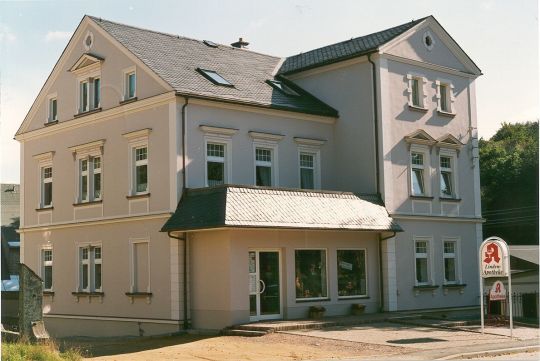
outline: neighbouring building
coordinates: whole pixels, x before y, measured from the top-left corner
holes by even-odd
[[[21,145],[21,260],[44,279],[44,320],[52,335],[146,335],[174,332],[185,327],[215,329],[256,320],[307,317],[309,306],[324,305],[327,315],[349,314],[352,304],[364,303],[367,312],[478,306],[479,298],[477,249],[482,238],[474,82],[481,71],[433,16],[282,59],[248,50],[243,39],[229,46],[139,28],[85,15],[15,136]]]

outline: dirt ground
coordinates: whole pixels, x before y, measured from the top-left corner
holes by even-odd
[[[274,333],[259,337],[242,337],[230,336],[208,337],[192,335],[139,339],[73,340],[69,341],[64,345],[78,347],[90,360],[110,361],[114,360],[135,361],[180,360],[184,361],[219,360],[229,361],[252,360],[274,360],[279,361],[315,359],[322,359],[329,360],[357,356],[398,355],[408,350],[399,346],[386,346],[344,341],[322,339],[306,336]]]

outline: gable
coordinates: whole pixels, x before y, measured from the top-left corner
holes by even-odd
[[[429,17],[425,21],[396,39],[381,47],[381,52],[398,57],[442,66],[471,74],[480,75],[481,71],[455,41],[433,17]],[[425,37],[430,37],[432,45],[428,46],[425,42]]]
[[[44,127],[48,117],[49,99],[56,96],[57,102],[58,122],[71,121],[78,112],[79,104],[78,92],[80,80],[89,74],[99,74],[101,82],[101,108],[104,110],[117,107],[122,99],[123,93],[123,70],[135,67],[137,76],[137,98],[141,99],[160,94],[171,89],[169,85],[162,80],[139,60],[108,35],[88,17],[84,17],[74,33],[27,114],[16,135],[39,129]],[[84,43],[90,33],[92,38],[92,43],[90,47]]]
[[[405,136],[404,139],[407,143],[412,144],[417,144],[428,145],[430,146],[436,143],[437,141],[425,131],[421,129],[418,130],[410,134]]]

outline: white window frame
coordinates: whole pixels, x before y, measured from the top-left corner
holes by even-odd
[[[316,248],[293,248],[293,260],[295,268],[296,268],[296,251],[325,251],[326,277],[326,289],[327,293],[326,297],[321,297],[299,298],[296,297],[296,288],[295,291],[295,303],[302,303],[306,301],[329,300],[331,299],[331,291],[329,287],[329,253],[328,248],[320,248],[314,247]],[[295,281],[296,279],[296,269],[294,274],[293,275]],[[296,282],[292,283],[297,287],[296,286]]]
[[[433,237],[417,236],[413,236],[413,249],[414,271],[414,280],[415,286],[425,286],[434,285],[433,254]],[[427,262],[427,282],[418,282],[417,277],[417,272],[416,259],[418,258],[426,258]],[[426,253],[417,253],[416,248],[417,242],[425,242],[427,248]]]
[[[40,272],[40,276],[43,280],[43,290],[45,291],[52,292],[54,288],[54,279],[53,275],[54,269],[54,253],[53,249],[51,245],[45,245],[40,248],[40,254],[39,258],[41,262]],[[45,267],[50,265],[51,269],[51,287],[46,289],[45,284]],[[51,254],[51,260],[45,260],[45,252],[50,250]]]
[[[252,150],[253,158],[253,185],[256,185],[256,169],[257,165],[256,154],[256,148],[269,149],[271,152],[271,187],[279,187],[279,163],[278,144],[285,136],[280,134],[269,133],[254,131],[249,131],[248,133],[253,140],[253,146]],[[259,163],[259,165],[265,166],[264,163]]]
[[[456,114],[455,109],[455,101],[454,86],[450,80],[446,79],[436,79],[436,85],[437,111],[442,114],[454,115]],[[441,90],[441,85],[446,86],[447,90],[447,96],[446,100],[448,109],[444,110],[442,108],[442,104],[441,97],[442,99]]]
[[[144,292],[151,293],[151,273],[150,240],[147,238],[142,238],[138,239],[136,238],[130,240],[130,285],[130,293],[139,292]],[[148,252],[148,262],[147,266],[148,272],[148,284],[146,290],[140,290],[136,289],[137,278],[136,277],[137,271],[135,267],[135,244],[146,244]]]
[[[369,295],[369,290],[368,259],[368,255],[367,248],[352,248],[348,247],[350,248],[337,248],[336,251],[336,267],[340,267],[337,263],[337,252],[340,251],[364,251],[365,258],[364,262],[365,270],[364,270],[366,278],[366,293],[363,295],[339,296],[339,286],[337,280],[336,281],[337,288],[338,294],[338,299],[352,299],[362,297],[368,297]],[[338,271],[336,268],[336,278],[338,275]]]
[[[458,170],[457,163],[458,159],[456,150],[451,149],[439,148],[438,165],[438,173],[439,191],[439,195],[441,198],[452,199],[459,199],[458,175]],[[441,179],[443,171],[448,171],[451,173],[452,191],[453,194],[451,196],[443,195],[441,189]],[[450,158],[451,162],[451,168],[447,169],[441,167],[441,157],[446,157]]]
[[[124,101],[137,98],[137,71],[136,66],[131,66],[131,67],[123,69],[122,72],[122,82],[123,86],[122,99]],[[129,75],[134,73],[135,77],[135,84],[134,95],[131,97],[129,97]]]
[[[224,156],[223,160],[224,166],[224,184],[231,183],[232,168],[230,159],[231,157],[232,141],[230,137],[213,135],[206,135],[204,138],[204,152],[205,158],[204,163],[205,187],[209,187],[208,178],[208,161],[216,162],[221,161],[217,158],[211,157],[208,156],[207,151],[208,144],[216,144],[223,145],[224,149]]]
[[[426,87],[427,83],[427,78],[422,74],[414,73],[410,73],[406,75],[408,85],[407,89],[408,97],[408,103],[409,107],[423,110],[427,110],[426,101],[428,96]],[[418,95],[419,105],[414,105],[413,92],[413,80],[418,80],[418,89],[419,93]]]
[[[460,253],[461,255],[460,238],[458,237],[442,237],[442,245],[443,279],[443,284],[448,285],[461,284],[462,275],[461,268],[461,260]],[[447,281],[446,279],[445,258],[454,258],[455,276],[455,281]],[[446,253],[444,247],[445,242],[450,242],[454,243],[454,253]]]
[[[57,93],[54,93],[47,96],[47,115],[45,123],[51,123],[57,121],[58,121],[58,98]],[[53,118],[52,109],[52,102],[56,100],[56,114]]]
[[[95,79],[100,79],[100,102],[101,100],[101,68],[90,67],[89,70],[79,73],[77,79],[77,88],[76,92],[78,101],[77,102],[77,107],[74,114],[81,114],[95,110],[100,108],[101,104],[94,104],[95,100]],[[88,90],[87,97],[88,109],[84,110],[82,107],[82,83],[88,83]]]
[[[54,174],[53,159],[55,152],[51,151],[49,152],[43,153],[32,156],[37,162],[37,180],[38,178],[37,187],[37,194],[39,194],[39,200],[37,206],[38,209],[53,208],[53,204],[52,197],[54,193],[54,184],[53,180]],[[48,167],[52,168],[53,173],[53,177],[50,178],[50,182],[53,183],[53,191],[51,195],[51,204],[47,205],[44,205],[44,168],[48,168]]]
[[[149,165],[148,159],[149,155],[148,146],[149,145],[146,144],[142,145],[133,147],[133,179],[134,181],[133,186],[133,190],[135,195],[145,194],[148,193],[148,183],[149,173],[148,175]],[[146,174],[147,178],[146,183],[146,189],[140,191],[138,190],[137,175],[137,168],[142,166],[146,166]],[[137,160],[137,151],[144,149],[146,150],[145,154],[147,156],[143,159]]]
[[[430,149],[426,146],[414,144],[411,144],[409,154],[409,158],[408,162],[409,166],[409,192],[410,196],[417,197],[430,197],[432,193],[431,192],[431,154]],[[414,194],[413,185],[413,168],[419,168],[423,169],[424,190],[424,194]],[[421,167],[417,165],[412,164],[412,153],[419,153],[423,155],[423,166]]]
[[[94,242],[88,243],[79,243],[76,248],[77,266],[77,283],[76,288],[78,292],[85,292],[89,293],[98,292],[103,292],[103,247],[101,242]],[[95,288],[95,264],[101,264],[101,288]],[[88,265],[88,287],[83,289],[83,273],[82,271],[84,263]],[[95,249],[100,247],[101,254],[99,259],[95,259]],[[88,260],[83,260],[83,249],[88,249]]]
[[[103,199],[104,190],[103,171],[104,162],[103,161],[103,154],[105,139],[79,145],[67,148],[72,151],[74,157],[76,170],[75,175],[76,195],[73,203],[78,204],[99,201]],[[86,172],[88,177],[87,185],[88,189],[87,192],[88,198],[85,200],[82,199],[82,161],[84,160],[88,161],[88,168]],[[94,174],[98,173],[101,174],[101,183],[100,196],[96,198],[95,193]],[[96,158],[100,158],[100,169],[96,172],[93,161]]]
[[[297,150],[298,172],[298,186],[301,190],[301,170],[302,168],[300,158],[302,154],[307,154],[313,156],[313,175],[314,179],[313,182],[314,186],[313,190],[321,189],[321,170],[320,153],[320,149],[314,147],[304,146],[298,146]]]
[[[151,185],[150,180],[150,156],[149,137],[151,130],[150,128],[146,128],[140,130],[124,134],[123,135],[128,141],[128,182],[129,196],[149,194]],[[144,148],[145,146],[147,150],[146,166],[147,164],[147,189],[142,192],[137,192],[136,183],[136,168],[137,162],[135,158],[136,154],[136,149]],[[144,164],[139,161],[139,165]]]

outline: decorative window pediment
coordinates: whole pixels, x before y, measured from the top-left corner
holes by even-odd
[[[405,141],[410,144],[418,144],[432,146],[437,143],[437,140],[436,140],[425,131],[421,129],[418,130],[404,137]]]
[[[457,138],[450,134],[447,134],[437,139],[437,146],[443,148],[449,148],[459,150],[463,145]]]
[[[69,71],[78,75],[87,71],[92,71],[101,66],[101,63],[105,60],[99,56],[88,53],[84,53],[70,69]]]

